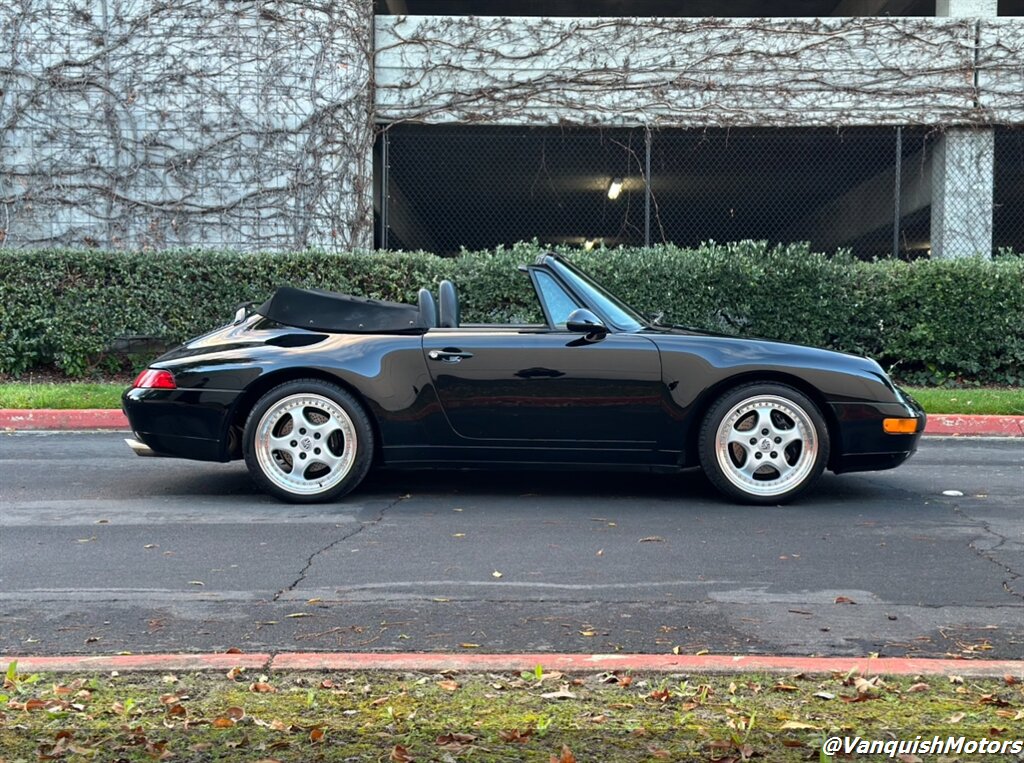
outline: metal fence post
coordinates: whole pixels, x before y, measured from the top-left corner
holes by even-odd
[[[379,218],[381,227],[380,234],[380,249],[387,250],[389,245],[388,238],[389,224],[388,220],[389,210],[389,130],[385,128],[381,134],[381,205]]]
[[[894,206],[893,233],[893,241],[892,256],[897,258],[899,251],[900,226],[901,210],[901,186],[902,142],[902,126],[896,126],[895,171]]]
[[[650,224],[651,190],[651,183],[650,179],[651,171],[651,163],[652,133],[649,125],[645,125],[645,175],[644,180],[645,194],[644,231],[645,229],[644,242],[645,247],[651,247]]]

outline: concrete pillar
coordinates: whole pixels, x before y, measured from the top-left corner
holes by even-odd
[[[943,17],[993,17],[998,15],[998,0],[936,0],[936,16]]]
[[[936,142],[932,170],[931,247],[933,258],[950,258],[976,255],[991,256],[992,240],[994,162],[994,133],[992,129],[954,129],[949,130]],[[994,17],[998,15],[998,0],[936,0],[936,17]]]
[[[953,128],[946,131],[935,143],[932,168],[931,246],[933,258],[949,258],[979,255],[990,257],[992,248],[994,143],[994,130],[988,129]]]

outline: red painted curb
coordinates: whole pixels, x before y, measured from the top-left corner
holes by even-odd
[[[125,655],[55,656],[0,657],[0,665],[4,671],[10,662],[17,661],[19,672],[103,672],[115,670],[120,671],[186,671],[229,670],[234,667],[250,669],[268,669],[272,655],[264,653],[217,654],[157,654]]]
[[[0,429],[17,430],[94,430],[99,429],[130,430],[128,420],[122,411],[109,409],[74,409],[70,410],[48,409],[0,409]]]
[[[90,430],[103,429],[126,430],[130,429],[127,419],[120,410],[95,409],[67,410],[43,409],[0,409],[0,430]],[[1024,437],[1024,416],[960,415],[930,414],[926,425],[925,434],[943,436],[979,436]]]
[[[968,415],[948,414],[930,414],[926,424],[925,435],[961,436],[970,435],[978,436],[982,435],[1012,437],[1019,437],[1024,436],[1024,416]]]
[[[913,675],[1024,676],[1024,661],[980,661],[902,658],[862,658],[702,655],[626,654],[469,654],[423,653],[386,654],[374,653],[283,653],[275,656],[271,663],[271,670],[317,670],[514,671],[533,670],[538,663],[548,670],[585,672],[590,671],[625,670],[640,672],[686,672],[737,673],[741,672],[824,673],[857,671],[861,674]]]
[[[249,653],[245,654],[177,654],[0,658],[0,671],[5,670],[10,661],[17,660],[19,672],[184,671],[225,670],[236,667],[258,670],[314,670],[318,671],[381,670],[400,670],[430,672],[448,670],[467,672],[533,670],[538,663],[548,670],[583,672],[602,671],[736,673],[742,672],[795,673],[847,673],[854,670],[863,675],[958,675],[966,677],[1002,677],[1009,675],[1024,680],[1024,660],[974,660],[895,658],[793,657],[755,655],[587,654],[368,653],[284,653],[277,655]]]

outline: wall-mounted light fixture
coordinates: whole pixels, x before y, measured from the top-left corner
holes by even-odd
[[[623,186],[623,179],[620,177],[616,177],[611,180],[608,188],[607,195],[609,199],[614,200],[618,198],[621,193]]]

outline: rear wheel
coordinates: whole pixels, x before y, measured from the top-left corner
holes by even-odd
[[[303,379],[285,383],[267,392],[250,412],[243,435],[243,451],[247,467],[255,482],[272,495],[289,502],[306,503],[326,501],[341,497],[357,486],[369,471],[373,450],[373,433],[368,417],[359,402],[348,392],[335,385],[317,379]]]
[[[699,453],[702,466],[709,479],[725,495],[742,502],[756,504],[779,504],[791,500],[812,486],[820,476],[828,461],[830,446],[828,428],[821,413],[813,401],[793,387],[774,383],[755,383],[737,387],[721,396],[706,414],[699,433]]]

